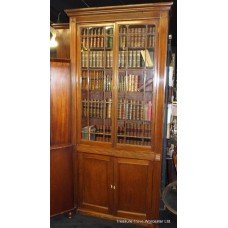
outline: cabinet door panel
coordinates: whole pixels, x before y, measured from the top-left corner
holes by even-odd
[[[114,193],[115,211],[118,217],[119,216],[135,218],[149,218],[150,216],[152,185],[151,187],[152,179],[152,167],[149,161],[138,160],[134,159],[130,159],[116,158],[114,164],[114,171],[115,189]]]
[[[112,165],[110,157],[106,156],[88,154],[80,153],[79,156],[79,169],[80,167],[79,174],[79,207],[82,208],[91,210],[104,213],[110,213],[110,206],[112,198],[110,194],[110,186],[112,174]]]
[[[74,208],[73,181],[73,157],[72,148],[70,145],[69,147],[61,148],[51,149],[50,156],[50,202],[51,216],[57,214],[61,213],[65,211],[70,210]]]

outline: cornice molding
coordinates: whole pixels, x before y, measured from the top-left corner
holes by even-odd
[[[99,14],[99,15],[104,14],[116,13],[133,12],[143,11],[144,12],[156,10],[162,10],[166,11],[170,10],[170,9],[173,4],[173,2],[166,2],[162,3],[153,3],[145,4],[125,5],[114,6],[98,7],[83,8],[75,9],[67,9],[65,10],[66,14],[70,17],[75,16],[87,16]]]

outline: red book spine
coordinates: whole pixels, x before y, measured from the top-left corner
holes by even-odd
[[[150,100],[148,103],[147,117],[147,118],[150,122],[151,121],[151,117],[152,107],[152,103]]]

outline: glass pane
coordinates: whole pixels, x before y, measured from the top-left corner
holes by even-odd
[[[81,112],[82,120],[81,118],[82,128],[81,137],[85,140],[111,142],[111,133],[112,123],[111,119],[112,101],[112,81],[113,49],[113,26],[104,26],[102,27],[89,27],[81,28],[81,90],[82,102],[81,106],[82,114]]]
[[[147,24],[143,25],[135,24],[133,25],[123,25],[119,26],[119,50],[118,65],[119,69],[118,74],[118,104],[117,127],[117,143],[124,144],[130,144],[144,146],[151,146],[152,105],[153,81],[154,75],[154,57],[155,35],[155,26]]]

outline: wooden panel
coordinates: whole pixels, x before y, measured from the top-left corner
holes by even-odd
[[[76,62],[77,58],[76,53],[77,53],[76,36],[77,35],[76,30],[76,22],[75,18],[70,18],[70,52],[71,66],[71,70],[70,75],[71,73],[71,101],[72,101],[71,105],[72,115],[71,115],[72,137],[71,139],[73,144],[76,145],[76,130],[78,127],[76,123],[77,117],[77,93],[77,87],[79,83],[77,82],[76,67]]]
[[[69,24],[65,24],[63,25],[59,24],[55,24],[51,26],[54,27],[56,31],[56,41],[58,42],[58,46],[55,48],[51,48],[50,57],[52,58],[56,58],[69,59],[70,57],[70,35]]]
[[[148,12],[131,12],[127,14],[125,13],[112,14],[100,15],[94,15],[87,17],[89,16],[78,16],[77,18],[81,23],[85,23],[92,22],[92,23],[97,22],[116,22],[130,20],[143,20],[148,19],[148,17],[155,19],[159,18],[160,14],[159,12],[152,12],[154,13]]]
[[[50,71],[51,75],[51,102],[50,100],[51,108],[51,145],[58,144],[68,144],[71,142],[70,121],[70,94],[70,70],[69,63],[65,62],[51,62],[51,67]]]
[[[150,149],[145,149],[141,147],[139,153],[139,149],[137,146],[133,145],[127,146],[129,147],[116,148],[112,148],[109,146],[97,142],[97,145],[84,145],[82,144],[78,145],[77,150],[84,153],[90,153],[95,154],[106,155],[115,157],[130,158],[135,158],[145,160],[149,160],[153,161],[157,158],[156,157],[155,153],[151,152]]]
[[[152,193],[152,202],[153,206],[152,209],[153,219],[155,219],[159,218],[159,206],[161,198],[160,193],[161,175],[161,163],[160,161],[156,161],[152,164],[154,164],[153,183],[153,187],[154,186]]]
[[[106,156],[96,155],[83,154],[79,153],[79,207],[84,208],[99,212],[106,213],[110,213],[110,206],[112,199],[110,188],[111,181],[112,175],[112,166],[110,157]]]
[[[73,171],[72,150],[72,146],[64,146],[63,148],[59,147],[51,149],[50,160],[50,199],[51,215],[54,215],[74,208],[73,197]]]
[[[160,23],[159,28],[158,51],[158,64],[159,62],[158,70],[158,74],[156,75],[155,94],[155,105],[156,103],[155,111],[153,114],[155,115],[154,120],[155,118],[155,136],[157,136],[154,140],[155,149],[155,153],[160,154],[162,154],[163,140],[163,132],[164,116],[165,94],[166,78],[167,80],[166,69],[167,46],[168,32],[168,12],[162,12],[161,15]]]
[[[152,169],[150,165],[149,161],[132,159],[116,158],[114,164],[114,170],[115,194],[114,198],[116,215],[122,217],[139,218],[143,218],[150,217],[151,212],[147,211],[151,208],[151,198],[150,196],[152,192],[151,186],[152,180]]]

